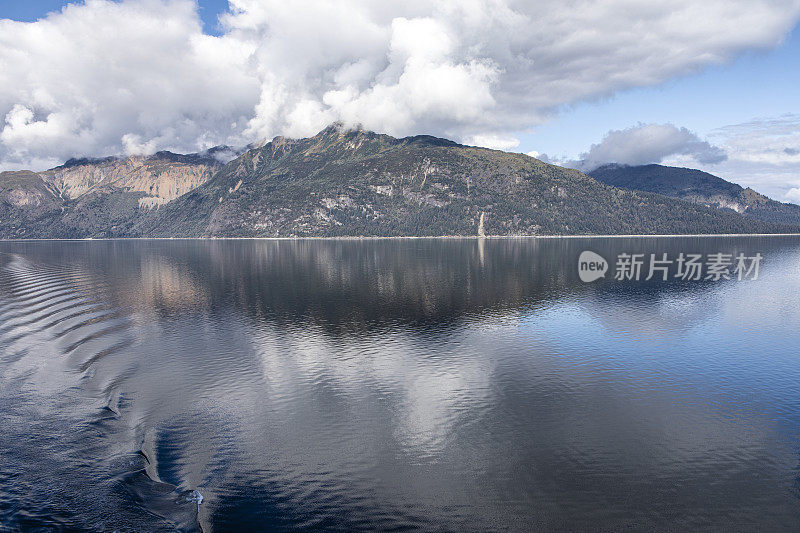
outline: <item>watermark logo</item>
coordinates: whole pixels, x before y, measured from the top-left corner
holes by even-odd
[[[579,261],[579,274],[581,281],[589,283],[604,277],[609,268],[609,264],[603,257],[596,253],[589,251],[585,251],[580,254]]]
[[[684,281],[757,280],[763,257],[760,253],[750,256],[741,253],[737,255],[721,253],[705,254],[680,253],[679,255],[671,257],[666,253],[656,254],[639,254],[621,253],[616,258],[613,278],[618,281],[647,281],[654,280],[667,281],[671,279]],[[590,251],[583,251],[579,258],[579,274],[581,281],[589,283],[604,277],[609,268],[609,264],[602,256]]]

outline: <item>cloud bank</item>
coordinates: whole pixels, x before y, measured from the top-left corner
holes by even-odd
[[[43,166],[77,155],[150,152],[161,149],[193,151],[219,144],[243,144],[276,135],[309,136],[334,119],[397,135],[428,133],[500,148],[515,147],[514,133],[543,122],[564,105],[611,95],[625,88],[652,85],[726,61],[747,50],[775,47],[800,18],[800,0],[678,0],[651,2],[567,0],[518,1],[514,0],[415,0],[376,2],[365,0],[230,0],[230,11],[221,18],[221,36],[204,35],[194,0],[87,0],[32,24],[0,20],[0,165],[4,167]]]
[[[578,166],[587,170],[592,170],[605,164],[612,163],[632,165],[640,165],[663,162],[665,159],[677,156],[684,156],[702,165],[712,165],[726,160],[727,156],[724,150],[700,139],[696,134],[685,128],[679,128],[671,124],[641,124],[627,129],[609,131],[600,143],[592,145],[587,153],[582,154]]]

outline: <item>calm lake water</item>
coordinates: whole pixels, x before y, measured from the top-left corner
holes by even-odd
[[[281,529],[490,531],[571,530],[691,530],[798,531],[800,517],[800,238],[743,238],[304,241],[124,241],[0,243],[0,524],[10,530],[152,531],[156,530],[221,531]],[[759,279],[707,281],[614,281],[614,260],[620,253],[762,253]],[[607,278],[584,284],[578,277],[578,258],[583,250],[595,251],[613,264]]]

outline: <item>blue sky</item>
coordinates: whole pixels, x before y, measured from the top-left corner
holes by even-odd
[[[593,143],[599,141],[605,132],[611,129],[622,129],[637,123],[674,123],[706,136],[719,127],[746,122],[755,118],[776,116],[800,112],[800,28],[796,27],[783,44],[775,50],[746,53],[727,64],[710,67],[701,72],[671,80],[659,86],[623,91],[610,98],[567,107],[552,121],[535,129],[534,133],[520,132],[522,144],[551,155],[573,157]]]
[[[195,9],[185,0],[119,0],[116,12],[85,5],[68,21],[61,14],[53,38],[87,40],[80,18],[109,17],[109,26],[140,16],[120,57],[101,58],[110,45],[98,37],[96,57],[84,48],[68,57],[48,57],[35,42],[37,32],[16,26],[8,37],[15,61],[29,53],[8,80],[29,79],[29,86],[0,90],[0,123],[5,115],[6,128],[0,136],[0,163],[4,167],[44,167],[68,156],[165,149],[196,150],[214,143],[236,143],[279,134],[305,136],[325,122],[347,115],[371,128],[399,135],[422,133],[446,136],[462,142],[529,153],[572,166],[606,161],[625,163],[658,162],[701,168],[783,200],[800,202],[800,147],[800,5],[794,0],[707,0],[701,21],[693,11],[699,4],[690,0],[653,1],[640,15],[618,0],[601,0],[596,16],[565,11],[558,0],[541,0],[527,16],[531,25],[510,30],[487,10],[479,24],[486,32],[474,43],[475,31],[458,34],[458,24],[468,25],[476,13],[459,13],[458,2],[442,1],[450,10],[443,15],[412,3],[389,0],[383,3],[353,0],[348,9],[362,10],[356,15],[341,10],[338,2],[315,4],[313,9],[299,9],[293,4],[238,0],[237,36],[226,40],[217,17],[228,9],[228,0],[199,0]],[[193,54],[154,66],[146,75],[170,89],[154,100],[150,86],[132,87],[97,77],[70,81],[75,94],[59,94],[64,80],[32,74],[39,64],[45,70],[73,61],[67,72],[89,72],[100,59],[114,70],[130,59],[127,50],[152,46],[151,57],[167,56],[177,43],[154,33],[135,43],[137,28],[152,27],[169,17],[177,28],[199,14],[205,34],[220,37],[219,42],[202,44],[207,58],[181,72],[176,66],[199,61]],[[0,2],[0,18],[32,23],[71,2],[54,0]],[[462,51],[486,48],[487,57],[471,63],[456,59]],[[205,84],[210,71],[216,85],[192,96],[200,103],[186,106],[186,94]],[[521,60],[509,60],[504,51],[514,49],[534,66],[515,71]],[[638,35],[619,28],[647,26],[648,33]],[[76,132],[64,126],[70,119],[87,125]],[[643,138],[650,141],[639,158],[635,150]],[[680,35],[676,41],[675,20],[683,20]],[[184,40],[197,47],[198,40],[187,34]],[[119,124],[107,124],[109,116],[119,116]],[[505,7],[512,0],[499,0],[492,5]],[[724,151],[726,158],[707,157]],[[562,44],[576,42],[575,51]],[[535,49],[525,57],[526,45]]]
[[[59,0],[4,0],[0,5],[0,18],[6,18],[20,21],[33,22],[53,11],[59,11],[64,6],[70,3],[75,3],[76,0],[67,1]],[[228,10],[228,0],[199,0],[199,13],[204,23],[205,31],[211,34],[218,34],[218,15]]]

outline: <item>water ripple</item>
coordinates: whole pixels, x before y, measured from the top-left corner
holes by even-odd
[[[698,530],[795,531],[800,521],[800,366],[798,360],[800,242],[796,240],[707,239],[519,240],[486,241],[227,241],[0,243],[0,524],[10,530],[153,531],[309,530],[546,531]],[[754,283],[581,283],[571,268],[584,247],[611,258],[615,253],[687,250],[763,252],[763,277]]]

